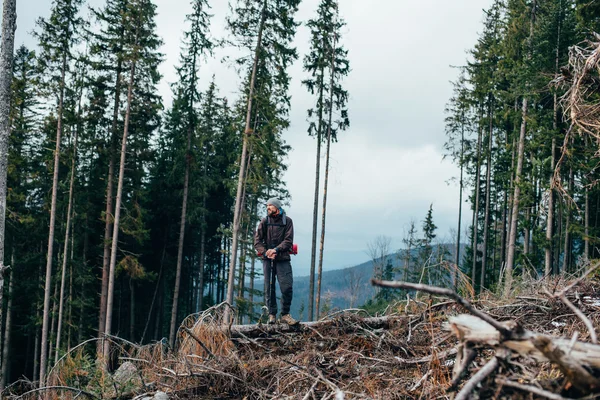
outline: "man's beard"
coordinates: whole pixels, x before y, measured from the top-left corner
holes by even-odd
[[[278,211],[279,210],[268,210],[268,214],[269,216],[273,216],[277,215]]]

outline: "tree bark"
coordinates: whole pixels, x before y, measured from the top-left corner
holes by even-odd
[[[11,87],[13,75],[13,67],[14,41],[16,26],[16,0],[4,0],[3,5],[2,32],[1,39],[0,62],[0,322],[2,319],[2,310],[4,286],[4,273],[6,269],[4,262],[5,230],[6,201],[7,183],[8,156],[10,129]],[[1,378],[0,380],[4,380],[4,373]]]
[[[13,75],[13,64],[14,42],[16,27],[16,0],[4,0],[3,5],[2,28],[0,58],[0,322],[2,319],[2,312],[4,285],[4,274],[6,267],[4,263],[5,230],[6,200],[7,184],[8,154],[10,130],[11,86]],[[4,369],[4,365],[0,381],[5,382]]]
[[[233,305],[233,294],[235,278],[235,271],[240,230],[240,222],[242,210],[241,206],[243,202],[242,195],[244,190],[243,185],[245,181],[246,169],[246,163],[243,161],[247,159],[248,147],[248,136],[251,132],[250,126],[255,82],[259,56],[262,45],[262,36],[266,18],[266,11],[267,2],[265,1],[263,7],[259,28],[250,83],[248,98],[245,126],[245,130],[242,139],[242,152],[240,160],[240,166],[234,211],[231,251],[231,256],[229,262],[229,268],[226,300],[228,304]],[[226,306],[223,320],[226,325],[230,322],[230,309]]]
[[[9,284],[8,299],[6,311],[6,319],[4,329],[4,339],[2,355],[2,362],[0,386],[0,391],[5,388],[10,367],[11,338],[12,322],[12,312],[14,281],[14,273],[10,276]],[[15,266],[14,253],[14,247],[11,256],[11,265]]]
[[[119,175],[118,182],[115,206],[115,213],[112,238],[108,288],[107,295],[107,306],[106,310],[105,335],[111,335],[112,314],[114,291],[115,270],[117,254],[120,214],[125,166],[127,143],[127,139],[131,109],[132,96],[135,74],[136,62],[134,59],[131,64],[130,75],[128,87],[127,104],[121,149]],[[108,360],[110,345],[109,341],[105,341],[103,354],[105,363]]]

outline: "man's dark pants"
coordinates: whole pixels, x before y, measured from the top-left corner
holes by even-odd
[[[282,295],[282,315],[289,314],[293,295],[293,280],[292,269],[290,260],[271,260],[267,259],[263,261],[264,282],[265,304],[269,310],[269,314],[277,315],[277,299],[274,282],[271,286],[272,273],[271,266],[275,269],[276,278],[279,284]]]

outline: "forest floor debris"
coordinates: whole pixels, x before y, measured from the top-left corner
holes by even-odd
[[[397,399],[463,398],[536,399],[596,398],[600,392],[600,346],[590,343],[600,324],[600,282],[597,277],[567,281],[561,278],[520,285],[511,301],[503,300],[488,292],[474,301],[459,297],[450,301],[444,296],[411,291],[410,300],[396,303],[385,316],[372,317],[356,310],[341,312],[317,322],[295,328],[284,325],[224,326],[222,319],[225,304],[188,317],[180,328],[176,350],[171,350],[163,342],[142,346],[113,338],[111,369],[129,362],[128,373],[137,375],[130,385],[116,384],[115,374],[104,372],[93,358],[95,345],[81,346],[65,357],[50,373],[47,392],[54,398],[151,398],[160,391],[166,393],[169,398],[194,399]],[[40,395],[40,390],[29,391],[25,381],[7,388],[4,398],[33,398]],[[467,312],[469,305],[498,324],[503,330]],[[588,321],[583,320],[578,312],[584,314]]]

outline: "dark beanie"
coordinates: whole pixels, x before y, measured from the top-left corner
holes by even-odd
[[[272,205],[278,208],[278,209],[282,209],[282,205],[280,200],[276,198],[271,198],[267,200],[267,205]]]

